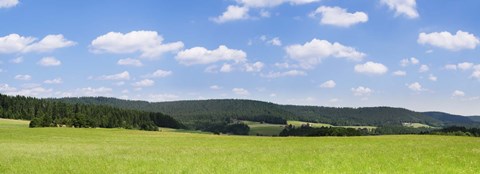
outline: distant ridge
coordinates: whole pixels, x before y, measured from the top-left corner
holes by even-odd
[[[455,125],[462,126],[479,126],[480,122],[476,122],[467,117],[439,112],[429,112],[421,113],[402,108],[384,107],[340,108],[317,106],[307,106],[281,105],[273,103],[253,100],[233,99],[188,100],[184,101],[154,102],[124,100],[122,99],[103,97],[81,97],[77,98],[71,98],[51,99],[54,100],[59,100],[70,103],[78,103],[102,105],[153,112],[159,112],[167,114],[187,125],[192,125],[203,122],[215,122],[227,119],[238,119],[251,120],[260,117],[276,117],[288,120],[294,120],[323,123],[341,126],[346,125],[381,126],[400,126],[405,122],[425,124],[436,127]]]

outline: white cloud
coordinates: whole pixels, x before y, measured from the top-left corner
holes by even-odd
[[[21,80],[26,81],[31,80],[32,77],[31,76],[27,74],[26,75],[18,74],[20,75],[16,75],[14,78],[14,79],[19,80]]]
[[[33,37],[29,37],[21,36],[17,34],[11,34],[0,38],[0,53],[17,53],[40,52],[49,52],[59,48],[69,47],[75,45],[76,43],[72,41],[66,40],[61,34],[57,35],[48,35],[41,40],[37,42],[35,42],[37,39]]]
[[[464,63],[459,63],[457,67],[462,70],[468,70],[474,67],[474,64],[469,62],[462,62]]]
[[[267,74],[261,74],[261,77],[267,78],[271,78],[288,77],[303,76],[307,75],[307,73],[303,71],[295,70],[288,70],[290,71],[280,72],[270,72]]]
[[[331,99],[327,102],[334,103],[340,102],[340,99],[337,98],[333,98]]]
[[[220,45],[217,49],[213,50],[208,50],[203,47],[196,47],[184,50],[180,52],[176,55],[176,60],[185,65],[203,64],[207,64],[214,63],[220,61],[234,61],[235,63],[242,62],[246,61],[247,54],[242,50],[230,49],[224,45]]]
[[[173,72],[171,71],[163,70],[159,69],[154,72],[150,74],[144,75],[143,78],[161,78],[169,76],[173,74]]]
[[[48,35],[38,42],[34,43],[30,45],[25,48],[24,52],[49,52],[59,48],[74,46],[76,43],[72,41],[65,39],[63,35],[59,34],[60,35]]]
[[[113,90],[110,88],[104,87],[94,88],[89,87],[85,88],[77,89],[77,93],[80,93],[80,95],[85,96],[105,96],[110,95],[110,94]]]
[[[92,41],[90,46],[92,51],[95,53],[114,53],[118,54],[125,53],[134,53],[138,52],[141,53],[141,57],[148,58],[154,58],[159,57],[165,53],[171,52],[173,53],[178,51],[184,47],[184,43],[179,41],[170,43],[162,43],[164,38],[155,31],[133,31],[125,34],[118,32],[110,32],[104,35],[98,37]]]
[[[429,80],[433,81],[437,81],[439,79],[437,77],[432,74],[429,75]]]
[[[408,88],[413,91],[418,91],[416,92],[420,91],[424,91],[427,89],[424,89],[420,83],[416,82],[415,82],[411,84],[408,84],[407,86]]]
[[[413,57],[412,57],[409,59],[406,58],[401,60],[400,65],[404,67],[409,65],[410,64],[415,65],[419,63],[420,62],[417,58]]]
[[[0,92],[3,93],[7,93],[16,91],[16,88],[14,87],[12,87],[7,84],[0,84]]]
[[[424,33],[420,33],[417,41],[418,43],[423,45],[427,44],[445,49],[452,51],[458,51],[464,49],[475,49],[478,44],[480,44],[480,43],[479,39],[474,35],[460,30],[454,35],[446,31],[442,32]]]
[[[464,97],[465,96],[465,92],[459,90],[455,90],[452,94],[452,97]]]
[[[276,93],[272,93],[268,96],[273,97],[277,97],[277,94]]]
[[[130,75],[128,71],[125,71],[117,74],[107,75],[103,75],[97,78],[99,80],[128,80],[130,79]]]
[[[127,59],[122,59],[118,60],[117,64],[119,65],[132,66],[139,67],[143,66],[143,63],[139,60],[138,59],[126,58]]]
[[[152,80],[148,79],[143,79],[145,80],[138,81],[134,83],[132,83],[132,86],[139,88],[144,87],[149,87],[154,85],[156,83]]]
[[[354,68],[355,72],[367,74],[385,74],[388,70],[388,68],[384,65],[380,63],[377,63],[369,61],[363,64],[356,64]]]
[[[395,76],[405,76],[408,74],[404,71],[396,71],[392,74]]]
[[[429,71],[429,66],[425,65],[421,65],[419,69],[419,72],[425,72]]]
[[[37,86],[35,87],[31,87],[20,89],[20,90],[7,93],[7,95],[16,95],[29,96],[38,97],[43,96],[47,96],[51,95],[51,94],[53,90],[51,89],[46,89],[42,87]]]
[[[56,79],[46,80],[43,82],[46,84],[59,84],[63,83],[62,79],[60,78],[54,78]]]
[[[292,5],[300,5],[307,4],[320,1],[321,0],[236,0],[237,2],[238,3],[248,7],[256,8],[260,8],[273,7],[278,6],[284,3],[289,3]]]
[[[22,63],[24,61],[23,57],[16,57],[18,58],[11,59],[10,62],[17,64]]]
[[[381,0],[380,2],[383,4],[388,6],[390,10],[395,10],[395,12],[396,16],[401,15],[403,15],[409,18],[417,18],[420,16],[419,15],[416,8],[416,0]]]
[[[351,88],[351,90],[355,96],[368,96],[375,91],[373,91],[373,90],[367,87],[360,86],[356,88]]]
[[[472,73],[471,78],[475,78],[480,80],[480,70],[476,69],[478,70],[476,70]]]
[[[218,90],[222,89],[222,87],[217,85],[214,85],[210,86],[210,89],[214,90]]]
[[[362,12],[349,13],[347,10],[339,7],[334,7],[322,6],[318,8],[313,12],[309,15],[314,18],[316,15],[321,14],[321,20],[320,22],[321,24],[337,26],[342,27],[349,27],[358,23],[364,23],[368,21],[368,16],[366,13]]]
[[[274,37],[276,38],[273,38],[266,43],[276,46],[281,46],[282,44],[281,39],[280,41],[279,37]]]
[[[269,18],[271,16],[270,12],[263,9],[259,12],[260,16],[260,17],[265,18]]]
[[[260,62],[256,61],[258,62],[252,63],[254,64],[245,63],[244,68],[245,66],[245,71],[250,72],[259,72],[263,69],[264,65],[264,63]]]
[[[329,80],[325,82],[320,85],[321,88],[334,88],[336,86],[336,82],[332,80]]]
[[[163,94],[151,94],[147,96],[147,100],[153,102],[169,101],[178,100],[179,98],[179,96],[173,94],[169,94],[165,93]]]
[[[445,69],[450,70],[457,70],[457,65],[453,64],[447,64],[446,66],[445,64]]]
[[[250,95],[249,91],[245,89],[241,88],[234,88],[233,87],[232,92],[238,95]]]
[[[59,66],[61,65],[61,61],[57,59],[54,57],[43,57],[38,63],[39,65],[44,66]]]
[[[299,62],[303,68],[313,68],[313,66],[321,62],[321,60],[327,57],[347,58],[348,59],[358,61],[365,57],[364,53],[356,51],[354,48],[346,46],[336,42],[332,44],[328,41],[324,40],[313,39],[313,41],[307,42],[303,45],[298,44],[287,46],[285,49],[289,57]]]
[[[232,65],[228,64],[225,63],[225,65],[224,63],[220,69],[220,72],[225,72],[226,73],[234,71],[233,70],[233,69]]]
[[[15,6],[20,2],[17,0],[0,0],[0,8],[10,8]]]
[[[228,6],[226,11],[221,15],[217,17],[210,19],[213,21],[217,23],[223,23],[236,20],[244,20],[249,18],[248,12],[249,10],[249,8],[244,6],[242,7],[233,5],[229,5],[231,6]]]

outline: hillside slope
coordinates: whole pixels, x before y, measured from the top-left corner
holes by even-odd
[[[401,108],[383,107],[349,108],[342,108],[307,106],[281,105],[272,103],[252,100],[224,99],[183,101],[161,102],[130,101],[113,98],[97,97],[82,97],[80,98],[70,98],[56,99],[71,103],[80,103],[89,104],[106,105],[123,108],[165,113],[188,125],[196,124],[200,122],[215,122],[227,119],[240,119],[249,120],[261,116],[268,116],[282,118],[288,120],[297,120],[302,121],[326,123],[339,126],[346,125],[354,125],[375,126],[398,125],[405,122],[420,123],[434,126],[457,125],[473,124],[460,118],[470,119],[462,116],[452,120],[430,114],[416,112]],[[472,123],[477,125],[480,123]]]

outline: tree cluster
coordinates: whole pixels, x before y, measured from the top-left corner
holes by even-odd
[[[295,126],[289,125],[284,128],[280,134],[280,136],[356,136],[369,135],[369,130],[367,129],[356,129],[352,128],[334,127],[318,127],[320,128],[311,127],[307,124],[306,124],[296,128]]]
[[[140,111],[122,109],[109,106],[81,104],[70,104],[62,102],[42,99],[38,99],[30,97],[16,96],[9,96],[0,94],[0,117],[3,118],[16,119],[31,120],[30,127],[54,127],[58,126],[77,127],[97,127],[112,128],[119,127],[131,129],[154,130],[158,130],[158,127],[181,128],[182,124],[177,121],[170,116],[159,113]]]

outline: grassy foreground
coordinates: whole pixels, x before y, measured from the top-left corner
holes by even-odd
[[[152,132],[117,129],[36,128],[27,128],[28,122],[7,120],[0,120],[0,173],[475,173],[480,171],[480,138],[445,136],[379,136],[357,137],[324,137],[320,138],[233,136],[225,136],[189,133],[167,132]]]

